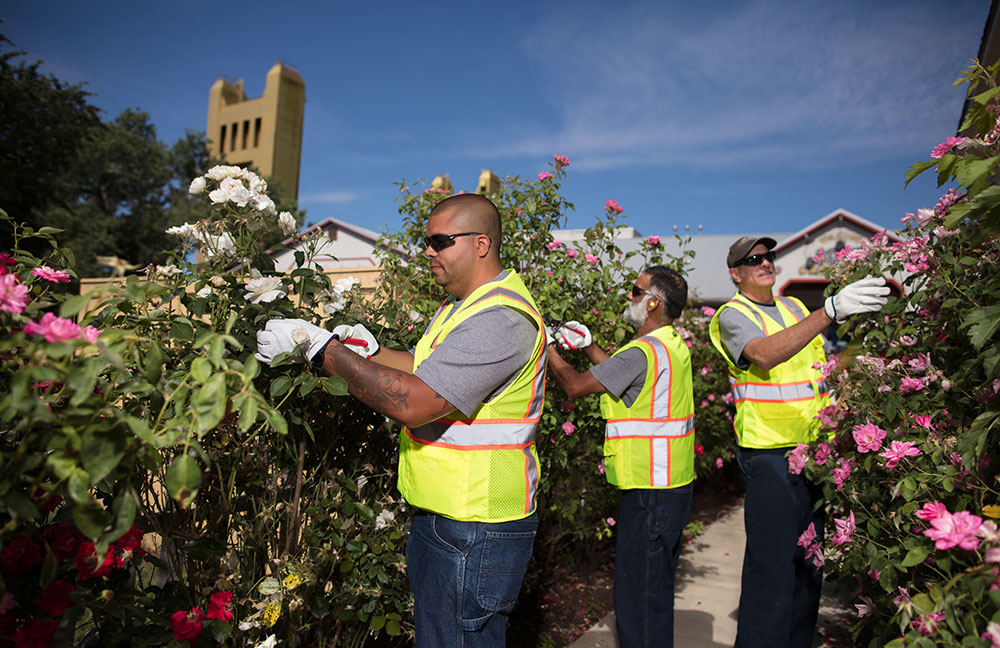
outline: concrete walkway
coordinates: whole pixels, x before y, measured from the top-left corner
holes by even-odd
[[[736,624],[745,537],[743,523],[743,508],[741,504],[707,526],[705,532],[683,550],[676,577],[675,596],[675,648],[720,648],[733,646],[736,634]],[[852,647],[848,628],[855,618],[841,601],[825,585],[815,646]],[[615,619],[613,611],[568,648],[619,648],[615,632]]]

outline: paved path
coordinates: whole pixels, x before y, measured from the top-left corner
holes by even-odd
[[[720,648],[734,646],[740,586],[740,577],[745,539],[743,524],[743,508],[741,503],[708,526],[705,532],[683,550],[676,578],[675,601],[675,648]],[[844,604],[825,588],[815,646],[852,646],[847,629],[852,619]],[[615,621],[613,611],[568,648],[618,648],[614,627]]]

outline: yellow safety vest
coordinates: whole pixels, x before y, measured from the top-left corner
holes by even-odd
[[[809,312],[800,300],[792,297],[776,296],[775,302],[782,321],[777,322],[746,297],[738,293],[732,299],[718,309],[710,323],[710,338],[717,350],[726,358],[730,372],[730,388],[737,410],[734,424],[738,445],[747,448],[776,448],[793,446],[799,443],[808,443],[815,438],[818,423],[815,419],[819,410],[830,404],[828,385],[819,370],[813,368],[813,364],[826,362],[823,338],[818,335],[793,357],[767,371],[752,363],[745,369],[740,369],[728,355],[721,340],[719,316],[727,308],[734,308],[759,325],[766,337],[801,321]],[[793,305],[799,307],[803,317],[797,316],[792,310]]]
[[[606,393],[601,395],[601,413],[607,420],[604,449],[606,475],[608,482],[621,489],[673,488],[691,483],[694,478],[694,415],[691,360],[688,348],[674,328],[668,325],[660,328],[631,342],[618,351],[615,355],[629,348],[640,348],[646,357],[646,375],[642,390],[629,408],[621,400]]]
[[[466,419],[458,411],[413,430],[404,428],[400,438],[399,490],[411,505],[453,519],[465,521],[500,522],[525,518],[535,511],[539,474],[539,463],[535,445],[535,432],[540,419],[544,398],[546,358],[545,330],[536,306],[527,288],[512,269],[504,279],[484,284],[471,293],[456,311],[454,300],[450,298],[440,307],[414,350],[414,370],[429,356],[456,326],[476,313],[497,305],[510,307],[527,316],[537,325],[538,333],[530,360],[507,387],[488,402],[484,402]],[[483,344],[504,342],[484,338]]]

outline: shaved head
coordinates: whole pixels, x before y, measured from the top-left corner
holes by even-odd
[[[479,232],[488,236],[492,242],[492,252],[498,259],[502,235],[502,226],[499,212],[496,206],[487,198],[478,194],[459,194],[448,198],[440,202],[432,209],[430,216],[447,212],[451,218],[452,223],[464,231],[470,231]]]

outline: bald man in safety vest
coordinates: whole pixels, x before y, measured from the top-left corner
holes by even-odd
[[[398,485],[407,502],[416,509],[407,545],[407,570],[415,600],[416,641],[418,648],[499,648],[505,645],[506,616],[514,606],[530,556],[537,527],[536,498],[540,470],[534,439],[543,404],[546,361],[545,330],[533,298],[514,270],[503,270],[499,254],[502,232],[499,212],[489,199],[473,193],[446,198],[432,210],[427,223],[424,254],[436,283],[449,294],[412,352],[383,349],[363,326],[339,326],[331,332],[299,320],[272,320],[258,335],[258,356],[267,362],[278,354],[297,348],[294,340],[308,333],[305,354],[328,373],[344,378],[352,395],[379,412],[402,423]]]
[[[737,459],[746,482],[745,527],[747,540],[744,557],[736,643],[739,648],[811,647],[814,639],[823,573],[796,543],[812,522],[818,541],[822,544],[824,515],[817,488],[802,475],[788,472],[787,451],[815,439],[818,411],[830,403],[826,381],[815,365],[826,362],[822,332],[832,323],[860,313],[876,312],[884,306],[889,289],[882,278],[868,278],[852,283],[825,301],[824,308],[810,313],[798,298],[772,295],[775,278],[775,239],[746,236],[733,243],[726,258],[730,277],[738,289],[736,295],[717,310],[710,324],[710,339],[729,365],[731,392],[738,410],[734,422],[738,448]]]
[[[554,342],[565,348],[582,348],[594,366],[582,374],[567,363],[550,342],[548,368],[570,398],[599,393],[602,414],[606,419],[604,455],[606,479],[621,490],[617,525],[614,595],[617,637],[620,648],[672,647],[674,632],[674,577],[681,548],[682,533],[690,513],[694,472],[694,415],[690,351],[672,324],[681,313],[687,299],[687,283],[679,273],[662,266],[650,266],[640,273],[627,293],[628,304],[622,317],[637,329],[634,339],[610,356],[593,342],[588,328],[574,321],[562,326],[553,336]]]

